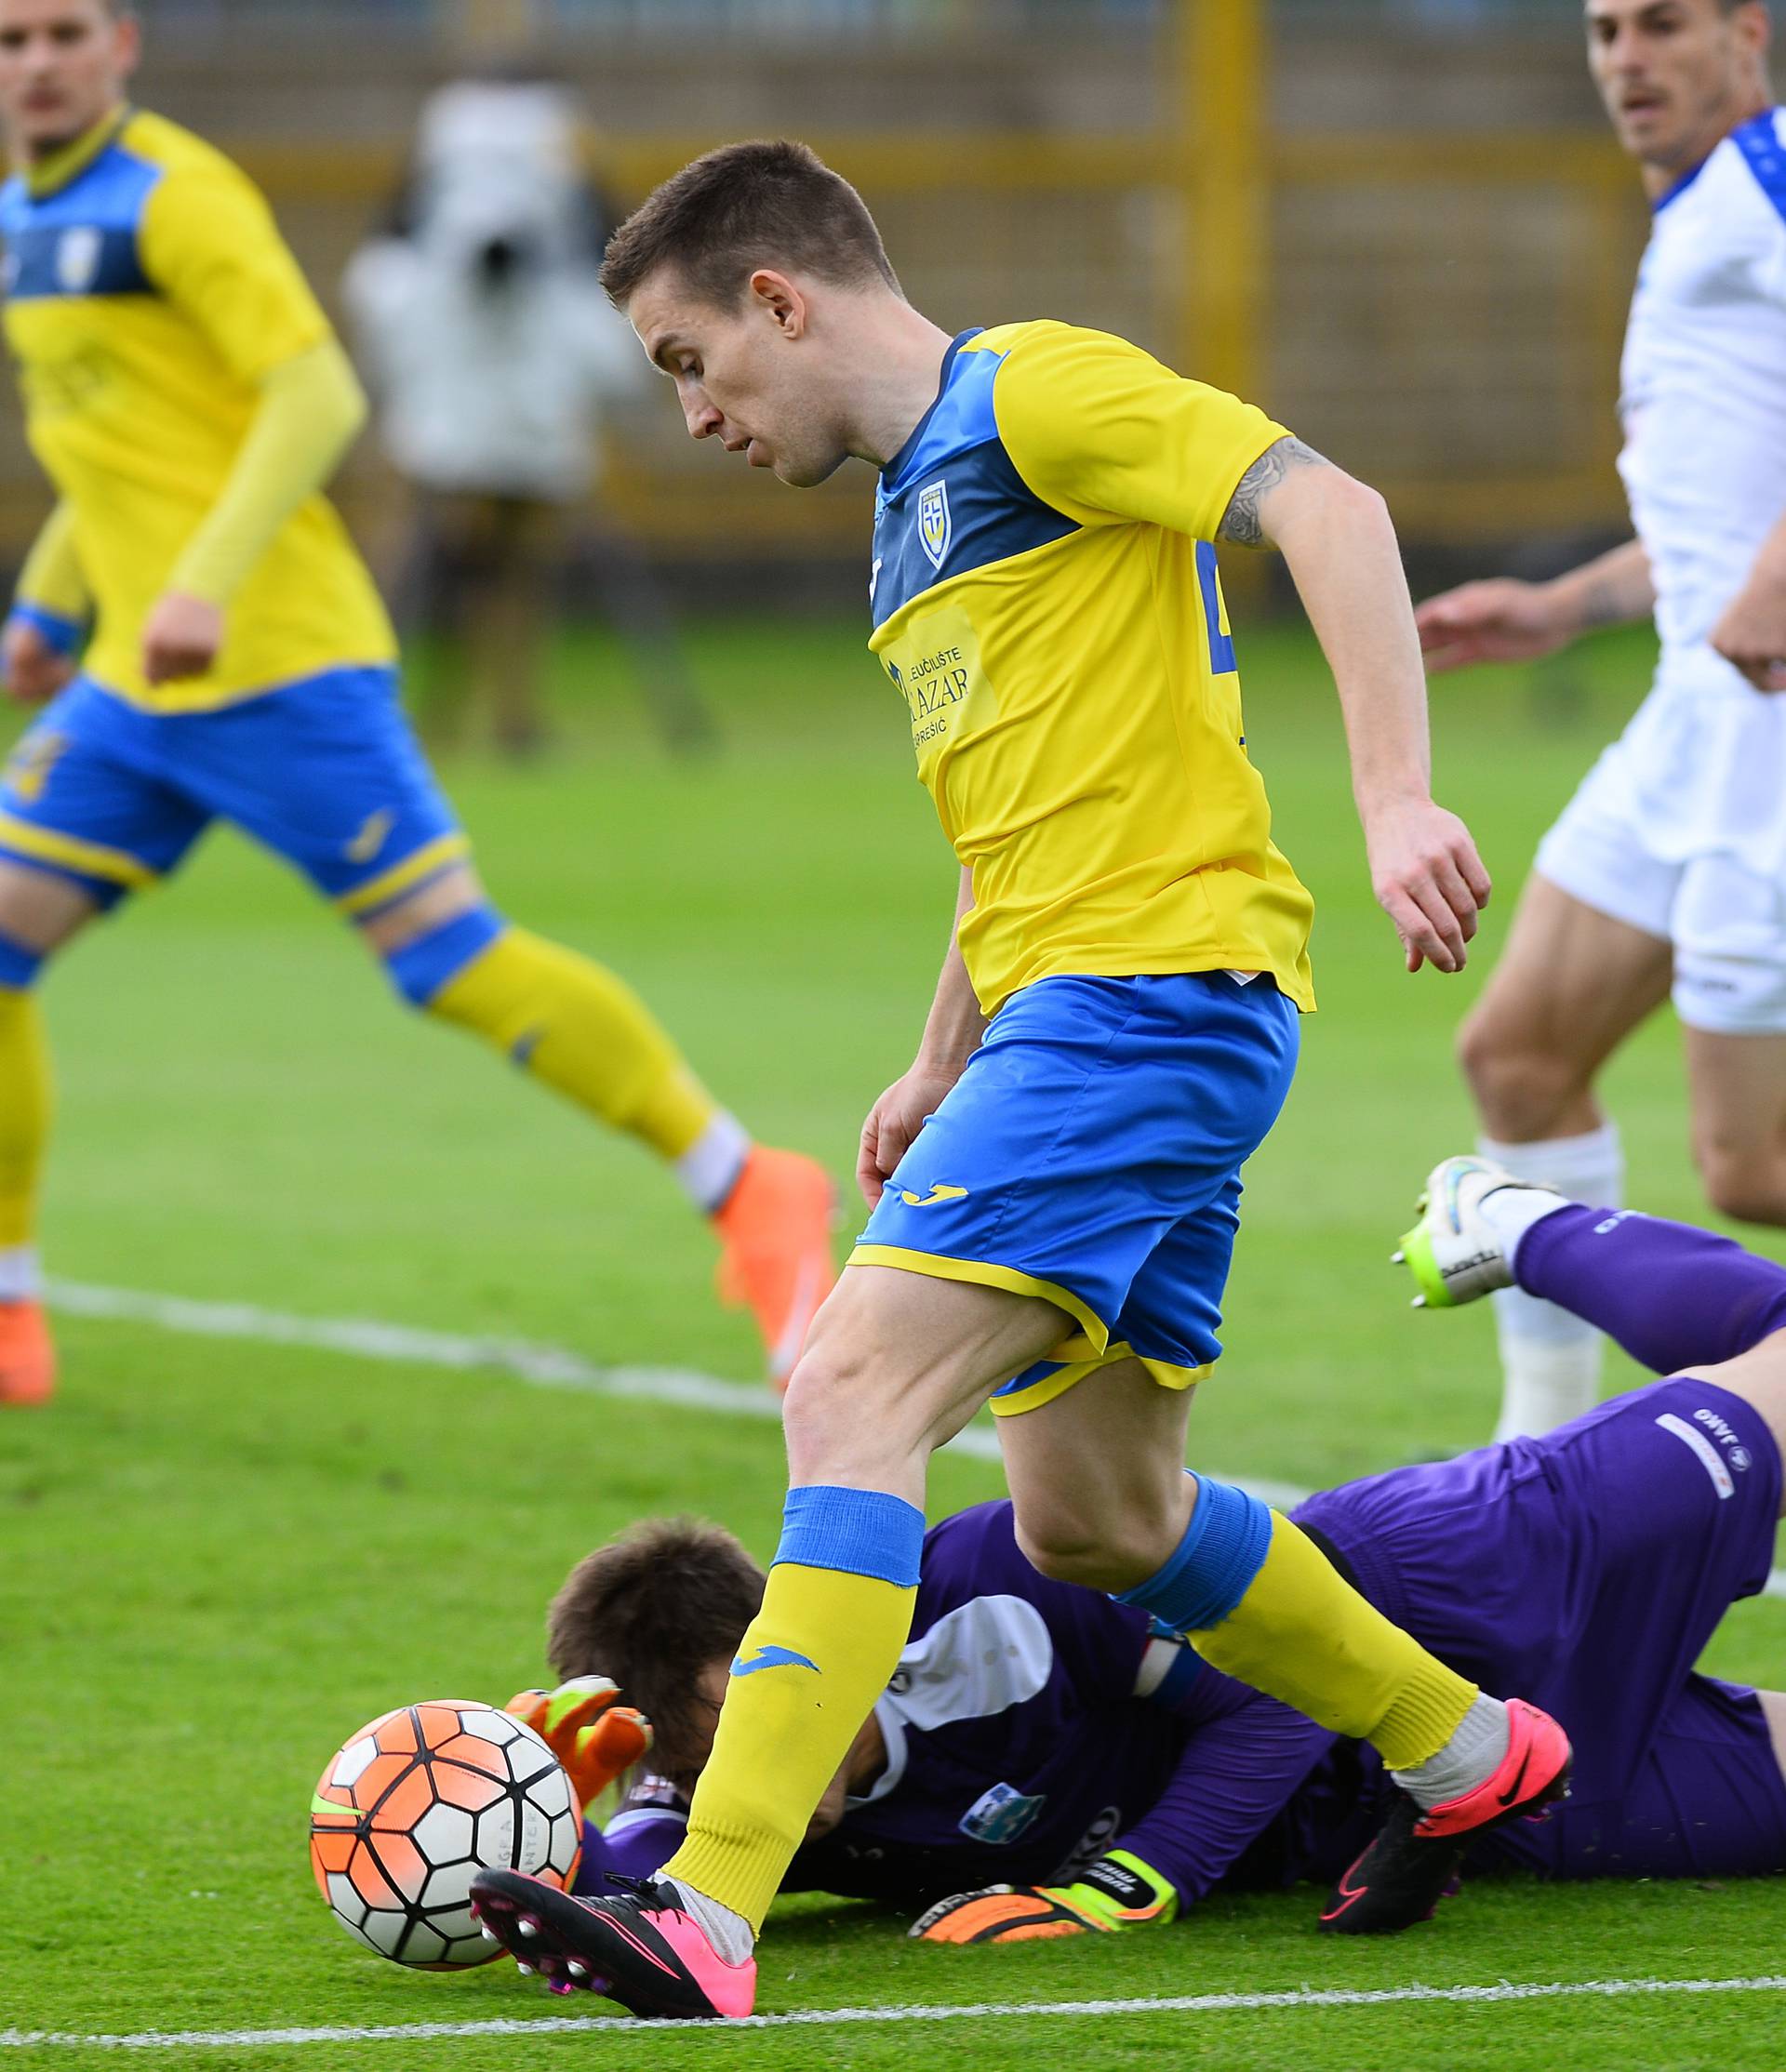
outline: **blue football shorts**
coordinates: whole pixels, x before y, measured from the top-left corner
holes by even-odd
[[[84,676],[68,686],[19,741],[0,780],[0,855],[73,879],[105,906],[174,871],[213,818],[227,820],[294,865],[346,913],[362,919],[469,852],[469,843],[420,751],[400,706],[393,668],[339,669],[212,711],[161,713],[127,703]]]
[[[1210,973],[1128,977],[1050,976],[1020,990],[998,1012],[967,1068],[902,1157],[852,1255],[851,1265],[892,1267],[1043,1297],[1068,1313],[1079,1327],[1048,1357],[1008,1382],[992,1400],[993,1412],[1010,1415],[1048,1402],[1098,1368],[1136,1356],[1164,1386],[1182,1389],[1200,1380],[1219,1355],[1218,1324],[1238,1219],[1241,1167],[1275,1122],[1293,1077],[1299,1044],[1298,1011],[1269,977]]]

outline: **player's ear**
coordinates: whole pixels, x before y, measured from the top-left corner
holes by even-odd
[[[808,306],[803,292],[787,275],[771,269],[759,267],[750,277],[748,288],[753,306],[768,316],[778,332],[790,340],[796,339],[805,335],[809,320]]]
[[[141,32],[140,20],[134,11],[127,10],[118,17],[113,27],[114,58],[120,78],[127,78],[137,71],[141,53]]]

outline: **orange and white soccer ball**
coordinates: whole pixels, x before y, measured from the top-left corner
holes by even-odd
[[[499,1956],[470,1912],[470,1880],[482,1868],[523,1870],[562,1888],[571,1884],[581,1851],[581,1814],[568,1778],[542,1737],[516,1718],[485,1705],[446,1699],[398,1708],[374,1720],[351,1738],[325,1769],[311,1804],[311,1859],[317,1884],[336,1918],[354,1938],[396,1962],[434,1971],[466,1968]]]

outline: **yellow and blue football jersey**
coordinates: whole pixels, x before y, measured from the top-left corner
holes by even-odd
[[[1286,431],[1255,407],[1177,375],[1137,347],[1112,336],[1044,320],[964,333],[949,350],[936,402],[880,478],[874,525],[872,644],[908,706],[920,775],[975,893],[958,939],[980,1002],[987,1013],[1035,980],[1062,975],[1134,976],[1229,969],[1265,971],[1300,1008],[1313,1006],[1307,948],[1313,900],[1272,840],[1265,788],[1246,752],[1238,672],[1220,592],[1213,539],[1240,477]]]
[[[0,190],[6,337],[20,367],[30,443],[73,515],[74,548],[98,616],[86,673],[113,694],[160,711],[200,711],[339,669],[388,663],[396,652],[391,628],[369,575],[333,509],[320,494],[302,503],[231,601],[224,649],[207,675],[152,689],[142,678],[139,653],[143,624],[185,545],[222,489],[258,404],[258,384],[271,369],[327,341],[331,330],[257,189],[228,159],[193,135],[153,114],[127,111]]]

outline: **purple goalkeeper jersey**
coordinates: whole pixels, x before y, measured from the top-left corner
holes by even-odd
[[[1550,1820],[1492,1834],[1473,1853],[1473,1870],[1520,1865],[1553,1877],[1735,1875],[1786,1869],[1786,1791],[1754,1694],[1691,1671],[1727,1603],[1766,1582],[1779,1508],[1780,1461],[1766,1425],[1751,1406],[1704,1382],[1668,1381],[1617,1401],[1553,1434],[1365,1480],[1313,1497],[1298,1512],[1372,1601],[1486,1690],[1539,1704],[1561,1719],[1576,1747],[1575,1794]],[[1152,1637],[1146,1614],[1038,1574],[1016,1547],[1009,1503],[995,1501],[945,1520],[927,1534],[911,1642],[875,1710],[887,1749],[886,1769],[830,1836],[797,1852],[783,1888],[886,1899],[909,1907],[991,1882],[1058,1883],[1113,1846],[1129,1849],[1173,1882],[1186,1906],[1216,1886],[1254,1889],[1337,1875],[1376,1829],[1390,1788],[1377,1756],[1209,1667],[1188,1648]],[[599,1893],[609,1871],[646,1876],[674,1852],[687,1805],[660,1781],[646,1779],[603,1834],[591,1826],[578,1890]]]

